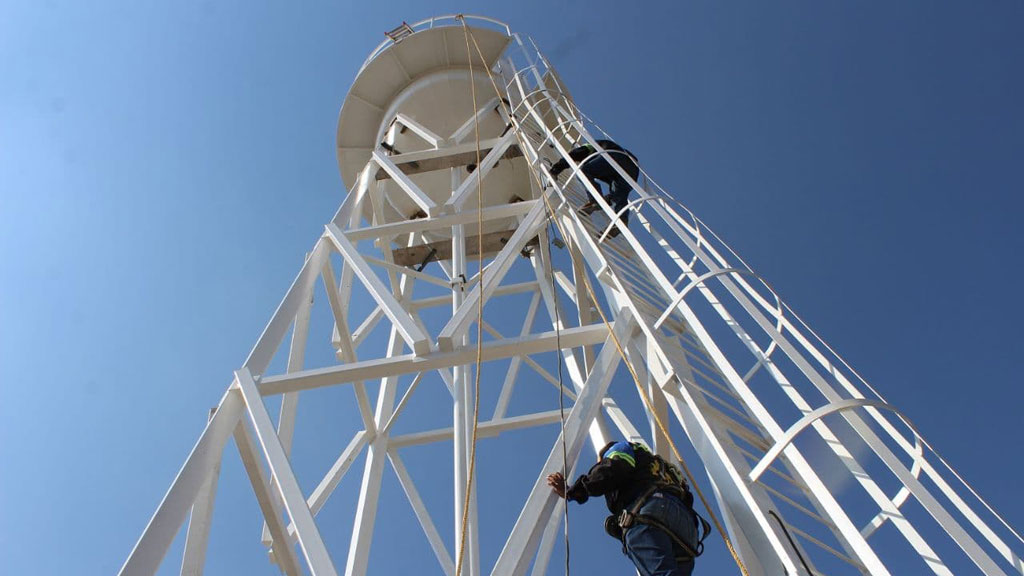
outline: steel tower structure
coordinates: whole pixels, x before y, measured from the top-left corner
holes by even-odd
[[[673,442],[685,445],[714,510],[749,574],[1024,574],[1021,538],[938,455],[910,423],[806,326],[770,287],[692,213],[649,178],[631,179],[630,226],[621,225],[607,202],[591,217],[575,211],[596,190],[567,152],[604,136],[577,108],[565,86],[532,41],[487,18],[449,16],[395,28],[363,64],[340,113],[336,148],[342,177],[350,189],[225,394],[120,573],[155,574],[175,536],[188,519],[182,574],[201,574],[222,455],[232,435],[265,519],[263,540],[284,574],[366,575],[384,475],[394,472],[437,560],[436,571],[453,576],[463,551],[462,575],[545,573],[562,517],[544,476],[578,461],[587,444],[597,448],[613,437],[647,440],[657,452],[674,458]],[[299,417],[298,399],[326,386],[352,389],[352,437],[312,493],[303,493],[289,458]],[[544,463],[524,463],[535,482],[522,488],[521,511],[501,534],[482,532],[477,494],[494,480],[484,469],[474,475],[474,428],[483,457],[493,437],[511,437],[537,427],[549,451]],[[331,558],[316,517],[357,457],[364,463],[347,556]],[[454,481],[441,493],[423,491],[404,455],[427,445],[442,445]],[[313,312],[322,313],[333,327],[330,346],[337,360],[316,368],[305,364]],[[429,510],[439,504],[453,507],[454,532],[443,538]],[[480,538],[505,542],[494,564],[481,561]],[[571,175],[554,178],[548,167],[560,158],[569,161]],[[422,427],[430,419],[411,416],[422,406],[443,421],[439,427]],[[643,396],[639,420],[620,407]],[[535,400],[565,397],[565,413]],[[281,397],[276,424],[263,401]],[[476,398],[477,361],[487,376]],[[476,428],[473,407],[486,395]],[[312,305],[318,283],[327,297]],[[612,386],[613,376],[637,385]],[[476,330],[485,333],[479,353]]]

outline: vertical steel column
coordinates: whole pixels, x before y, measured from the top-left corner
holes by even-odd
[[[467,487],[473,425],[471,415],[474,403],[474,392],[470,381],[473,376],[473,369],[466,365],[456,365],[452,369],[454,387],[453,418],[453,441],[454,461],[455,563],[457,567],[461,564],[462,575],[477,576],[479,572],[477,556],[478,538],[476,530],[475,481],[468,487],[469,493],[467,513]],[[465,302],[465,281],[467,277],[466,234],[464,223],[452,226],[452,315],[456,314]],[[461,175],[453,168],[451,174],[453,193],[461,187]],[[458,340],[458,347],[465,347],[468,343],[468,333],[463,333]],[[463,545],[462,540],[463,530],[465,534],[464,549],[460,550]],[[459,559],[460,551],[464,557]],[[464,527],[463,518],[467,521]]]

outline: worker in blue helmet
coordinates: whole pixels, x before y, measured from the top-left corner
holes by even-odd
[[[558,496],[583,504],[592,496],[604,496],[611,515],[605,520],[605,531],[622,542],[624,552],[634,563],[641,576],[691,576],[696,558],[703,550],[703,541],[709,532],[708,523],[693,510],[693,498],[688,485],[677,467],[639,443],[616,441],[606,445],[599,453],[599,461],[568,488],[563,473],[556,472],[547,476],[547,483]]]
[[[604,139],[594,141],[600,148],[596,148],[588,143],[574,148],[568,154],[574,162],[583,162],[580,169],[600,192],[602,182],[608,187],[608,193],[603,197],[617,214],[627,206],[629,195],[633,187],[599,151],[604,150],[614,161],[616,165],[635,182],[640,174],[636,156],[613,141]],[[563,158],[551,166],[551,175],[556,178],[569,166],[567,160]],[[589,201],[579,208],[580,213],[588,215],[600,208],[593,196]],[[628,210],[621,215],[622,224],[628,225]],[[618,227],[611,229],[610,236],[618,236]]]

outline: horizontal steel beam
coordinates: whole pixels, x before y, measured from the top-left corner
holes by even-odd
[[[478,423],[478,438],[492,437],[508,430],[539,426],[560,422],[562,414],[559,409],[531,414],[511,417],[500,418]],[[392,437],[389,442],[389,448],[398,448],[449,440],[453,437],[453,427],[448,427]]]
[[[425,219],[416,219],[368,227],[345,230],[346,237],[353,242],[361,240],[395,236],[417,232],[423,232],[439,229],[449,229],[453,226],[461,224],[474,223],[478,221],[478,217],[485,222],[497,219],[514,217],[526,214],[538,200],[524,200],[524,201],[484,208],[482,211],[472,210],[464,210],[454,214]]]
[[[471,144],[457,147],[458,151],[452,152],[457,148],[434,150],[428,151],[435,153],[432,156],[418,152],[396,155],[390,157],[400,171],[406,175],[412,175],[439,170],[465,166],[476,162],[477,157],[476,148]],[[500,159],[510,159],[522,156],[521,150],[517,146],[513,145],[502,152]],[[379,169],[375,176],[376,180],[386,180],[393,176],[383,169]],[[492,147],[481,147],[480,155],[485,155],[491,152]],[[423,160],[415,160],[414,157],[423,157]]]
[[[492,294],[491,300],[498,296],[502,296],[531,291],[535,291],[538,287],[538,281],[529,281],[520,283],[503,285],[498,287]],[[450,306],[453,298],[449,295],[444,295],[413,300],[408,304],[412,310],[417,310],[440,306]]]
[[[283,375],[263,377],[259,385],[260,393],[265,396],[305,390],[357,381],[377,379],[384,377],[439,369],[460,365],[473,364],[476,359],[476,346],[467,346],[448,352],[434,352],[424,355],[406,354],[389,358],[368,360],[332,367],[299,371]],[[572,348],[597,344],[603,342],[609,331],[603,323],[562,330],[560,335],[552,331],[520,337],[487,342],[482,345],[482,361],[488,361],[523,355],[530,355],[557,349],[560,338],[561,348]]]
[[[452,241],[449,239],[393,249],[393,257],[396,265],[406,267],[418,265],[436,261],[446,261],[452,259]],[[483,257],[489,257],[495,255],[506,245],[513,235],[515,228],[512,229],[486,233],[481,236],[468,236],[465,240],[465,258],[479,257],[481,244],[483,249]],[[539,245],[539,240],[536,236],[524,244],[524,249]]]
[[[459,164],[451,164],[445,159],[472,153],[475,162],[476,146],[474,142],[463,143],[444,148],[424,150],[394,154],[388,157],[391,162],[401,168],[405,174],[453,167]],[[479,143],[482,153],[493,148],[501,142],[501,137],[483,140]],[[373,177],[378,181],[389,177],[388,173],[380,168]]]

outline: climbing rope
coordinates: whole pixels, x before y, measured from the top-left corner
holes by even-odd
[[[650,414],[668,443],[676,459],[681,465],[691,484],[695,490],[743,576],[750,576],[725,530],[671,437],[668,428],[657,413],[649,396],[640,381],[620,342],[600,305],[586,274],[581,274],[581,279],[591,300],[594,304],[618,352],[632,377],[640,395]],[[544,201],[548,212],[548,217],[553,220],[564,240],[568,239],[556,214],[543,190],[545,188],[535,170],[529,170],[531,175],[541,191],[541,197]],[[510,120],[519,124],[510,107],[504,99],[490,69],[485,66],[488,76],[498,98]],[[487,62],[475,38],[463,20],[463,25],[467,38],[467,43],[471,39],[482,62]],[[525,154],[525,144],[522,140],[521,132],[517,128],[516,133]],[[570,256],[575,263],[574,253],[570,249]]]
[[[477,217],[478,285],[481,291],[481,296],[478,300],[477,321],[477,338],[473,421],[470,456],[466,483],[464,504],[456,571],[456,576],[461,576],[464,559],[468,517],[474,478],[479,419],[480,393],[480,381],[482,361],[482,344],[483,322],[482,318],[484,302],[482,292],[484,280],[483,251],[483,221],[482,214],[483,178],[482,173],[477,172]],[[472,53],[469,45],[470,32],[463,16],[459,14],[456,18],[461,22],[464,30],[469,65],[474,124],[476,163],[476,170],[481,171],[481,154],[479,128],[479,116],[477,112],[477,103]]]
[[[559,300],[556,290],[553,265],[549,268],[550,286],[554,306],[556,341],[556,355],[558,363],[558,392],[560,423],[560,431],[562,454],[562,475],[567,490],[569,477],[567,446],[565,431],[564,393],[562,351],[560,336],[561,330],[561,322]],[[564,498],[562,502],[563,506],[564,528],[565,570],[566,576],[570,574],[569,511],[568,499]],[[553,264],[552,253],[547,245],[549,265]]]

